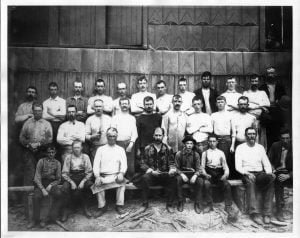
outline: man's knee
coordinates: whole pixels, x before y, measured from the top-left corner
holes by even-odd
[[[177,175],[175,179],[177,184],[178,185],[182,185],[183,181],[182,177],[179,175]]]
[[[204,183],[204,187],[208,189],[211,187],[211,184],[209,180],[205,180]]]
[[[61,191],[64,193],[69,193],[71,189],[71,184],[69,182],[65,181],[64,182],[62,186]]]
[[[35,188],[34,191],[34,195],[33,196],[34,200],[38,200],[42,199],[43,195],[40,189],[39,188]]]
[[[63,195],[62,193],[62,189],[61,189],[56,185],[52,187],[50,191],[50,195],[54,197],[55,198],[59,198]]]
[[[196,180],[195,185],[198,187],[202,187],[204,184],[204,182],[202,178],[198,177]]]

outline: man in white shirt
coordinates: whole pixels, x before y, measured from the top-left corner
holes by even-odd
[[[88,104],[87,111],[88,115],[91,115],[95,113],[95,109],[93,108],[95,100],[100,99],[103,101],[103,112],[106,114],[111,115],[113,108],[113,101],[112,97],[108,96],[104,94],[105,90],[105,83],[103,79],[97,79],[97,81],[95,83],[95,96],[90,97],[88,100]]]
[[[255,74],[250,76],[250,88],[248,91],[244,91],[243,95],[249,98],[249,113],[254,115],[255,116],[256,116],[257,121],[258,133],[260,141],[259,140],[260,145],[261,143],[266,149],[267,147],[266,128],[261,126],[259,119],[263,111],[268,112],[268,108],[270,107],[270,102],[268,97],[264,90],[258,90],[259,80],[259,76]]]
[[[202,112],[202,110],[203,104],[201,99],[196,97],[194,97],[192,101],[194,110],[194,114],[193,114],[188,117],[187,123],[187,127],[186,129],[189,134],[191,134],[196,141],[197,142],[196,146],[197,152],[201,155],[203,151],[207,150],[208,146],[207,140],[208,138],[208,134],[213,132],[213,130],[211,118],[208,114]]]
[[[72,105],[69,105],[67,109],[67,119],[69,120],[61,124],[58,130],[57,137],[57,143],[61,146],[62,150],[61,155],[62,160],[62,164],[63,164],[67,155],[72,153],[72,146],[73,142],[78,140],[79,141],[84,142],[85,140],[85,127],[84,123],[76,120],[76,114],[77,110],[76,106]]]
[[[171,147],[174,153],[175,153],[182,150],[184,146],[182,142],[187,125],[187,115],[183,112],[180,110],[182,102],[182,99],[180,95],[174,95],[172,101],[173,107],[167,114],[163,116],[162,125],[163,130],[164,128],[165,134],[163,141]]]
[[[97,150],[100,146],[107,144],[106,135],[106,131],[111,125],[111,117],[105,114],[103,114],[103,101],[99,99],[95,99],[94,104],[95,114],[89,117],[86,122],[86,129],[85,127],[86,135],[86,140],[90,142],[90,158],[93,165],[94,158]]]
[[[53,82],[51,82],[48,87],[50,93],[50,97],[46,100],[43,103],[43,119],[44,119],[48,120],[51,124],[53,132],[53,140],[54,144],[56,142],[57,134],[58,129],[61,123],[65,120],[66,112],[66,101],[62,98],[57,95],[58,93],[58,87],[57,83]]]
[[[238,99],[242,96],[242,94],[237,92],[236,89],[236,78],[233,76],[228,76],[226,82],[227,90],[220,96],[224,96],[226,99],[227,104],[226,109],[229,111],[231,111],[237,108],[238,103]]]
[[[178,82],[178,89],[179,93],[178,93],[182,98],[182,100],[181,111],[185,112],[188,115],[192,114],[194,111],[192,105],[192,101],[195,96],[195,93],[187,91],[187,79],[183,78],[180,78]]]
[[[172,95],[166,93],[167,90],[165,81],[161,80],[156,83],[157,94],[158,96],[156,104],[157,104],[157,112],[162,115],[164,115],[171,109],[172,105]]]
[[[126,176],[129,178],[133,177],[134,171],[134,164],[133,147],[136,140],[138,136],[137,132],[136,121],[135,117],[130,114],[129,115],[130,106],[130,102],[128,98],[122,98],[119,100],[121,111],[121,112],[113,117],[112,119],[111,126],[117,129],[118,133],[117,141],[117,145],[121,146],[126,152],[128,168]]]
[[[148,82],[145,76],[144,75],[137,78],[137,85],[139,92],[136,93],[132,95],[131,100],[131,113],[136,116],[137,116],[143,113],[144,111],[144,98],[148,96],[152,97],[154,101],[154,110],[156,107],[156,95],[147,91],[148,86]]]
[[[123,213],[122,207],[124,206],[124,197],[126,185],[126,181],[124,177],[127,169],[127,161],[125,151],[122,147],[116,145],[116,141],[118,136],[118,132],[116,128],[111,127],[106,131],[107,141],[109,143],[101,147],[97,150],[93,167],[93,170],[95,178],[95,183],[92,189],[93,193],[97,195],[98,205],[98,209],[94,216],[96,217],[102,216],[105,213],[107,209],[105,197],[105,190],[116,188],[116,210],[119,214]]]
[[[127,96],[127,87],[125,83],[123,82],[121,82],[117,84],[117,92],[119,97],[113,101],[113,115],[116,115],[120,113],[121,111],[120,104],[120,100],[126,98],[128,98],[130,103],[130,99]]]
[[[274,193],[274,184],[275,176],[272,172],[271,164],[268,158],[264,147],[256,142],[256,138],[257,134],[256,129],[252,127],[249,127],[245,130],[246,142],[238,146],[236,150],[235,159],[235,165],[236,169],[242,176],[242,180],[246,187],[246,191],[248,199],[249,207],[249,213],[252,220],[258,224],[262,225],[263,223],[260,216],[259,207],[258,203],[256,199],[256,192],[259,191],[263,193],[263,211],[262,209],[264,223],[269,225],[272,208],[272,204]]]

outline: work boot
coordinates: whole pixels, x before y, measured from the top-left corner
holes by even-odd
[[[197,214],[200,214],[202,211],[202,206],[200,205],[201,204],[196,202],[194,205],[194,209]]]
[[[177,209],[179,212],[183,212],[184,206],[183,201],[179,201],[178,204]]]
[[[277,220],[281,222],[285,222],[284,215],[283,217],[283,213],[284,212],[281,211],[277,212],[276,216]]]
[[[172,205],[167,204],[166,206],[166,210],[170,213],[171,213],[171,214],[175,212],[174,209]]]
[[[204,208],[203,213],[210,213],[208,212],[213,211],[213,206],[212,205],[208,205],[208,206]]]
[[[266,224],[270,224],[270,220],[271,222],[270,217],[269,215],[265,215],[263,218],[264,223]]]
[[[149,203],[147,202],[143,202],[142,206],[144,209],[143,213],[144,212],[149,208]]]
[[[237,213],[233,208],[231,205],[230,206],[226,206],[225,208],[225,212],[227,212],[228,216],[228,220],[233,222],[237,221]]]
[[[83,210],[85,215],[87,218],[91,218],[92,216],[91,212],[89,211],[87,206],[85,203],[83,206]]]
[[[259,225],[263,225],[263,223],[260,216],[258,215],[260,214],[255,213],[253,214],[250,215],[250,216],[252,220],[253,221],[257,224]]]
[[[101,208],[98,208],[94,215],[95,218],[97,218],[103,215],[107,210],[107,206],[105,206]]]
[[[123,206],[119,205],[116,205],[115,209],[119,215],[121,215],[125,213],[124,209],[123,211]]]
[[[27,225],[27,229],[31,229],[34,228],[37,224],[37,222],[36,221],[32,221]]]
[[[68,212],[65,208],[63,211],[63,216],[62,214],[61,221],[63,222],[67,221],[68,217]]]

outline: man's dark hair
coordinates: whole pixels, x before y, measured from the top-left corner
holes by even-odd
[[[257,78],[260,79],[259,75],[257,74],[254,74],[250,75],[250,80],[253,79]]]
[[[68,110],[68,108],[75,108],[75,109],[77,113],[77,109],[76,105],[70,104],[72,105],[68,105],[67,108],[67,112]]]
[[[99,78],[95,81],[95,85],[96,87],[97,83],[103,83],[105,87],[105,81],[103,79]]]
[[[145,75],[140,75],[142,76],[138,76],[137,79],[137,83],[138,83],[143,80],[145,80],[147,83],[148,81]]]
[[[166,86],[166,82],[163,80],[159,80],[156,84],[156,86],[162,83],[165,85],[163,86]]]
[[[182,99],[181,95],[177,94],[175,94],[172,99],[172,100],[177,99]]]
[[[236,77],[232,75],[227,75],[226,80],[226,81],[230,79],[233,79],[233,77],[236,81]]]
[[[50,143],[46,145],[46,150],[51,149],[51,150],[55,150],[56,152],[56,148],[55,144],[51,143]]]
[[[36,94],[38,94],[37,90],[38,89],[34,86],[31,85],[27,87],[26,91],[27,93],[28,89],[32,89],[35,90]]]
[[[211,80],[211,76],[212,76],[210,72],[208,71],[206,71],[202,73],[201,78],[201,79],[205,77],[209,77]]]
[[[154,99],[150,96],[146,96],[143,101],[144,105],[146,101],[152,101],[154,104]]]
[[[214,138],[218,139],[218,136],[217,135],[213,133],[209,133],[208,137],[208,141],[210,138]]]
[[[156,127],[154,131],[154,134],[156,130],[159,129],[162,131],[163,137],[165,135],[165,131],[164,128],[160,127]]]
[[[254,130],[256,133],[257,135],[257,130],[253,127],[247,127],[245,130],[245,136],[249,130]]]
[[[58,84],[55,82],[50,82],[48,86],[48,89],[50,89],[50,87],[56,87],[58,90]]]
[[[199,101],[203,102],[201,98],[197,96],[194,96],[192,100],[192,103],[195,101],[201,100]]]
[[[281,128],[280,131],[280,135],[287,134],[291,135],[290,130],[287,128]]]
[[[216,101],[220,100],[224,100],[226,103],[226,98],[225,97],[220,95],[220,97],[219,95],[216,99]]]
[[[246,100],[248,104],[249,102],[249,98],[245,96],[242,96],[238,98],[238,102],[241,100]]]
[[[127,97],[123,98],[120,98],[119,101],[119,105],[120,105],[122,101],[128,101],[129,105],[130,103],[130,99]]]
[[[73,82],[73,86],[75,83],[80,83],[83,87],[83,82],[79,79],[77,79]]]
[[[187,79],[183,77],[178,80],[178,84],[181,82],[187,82]]]
[[[32,105],[32,109],[33,111],[35,107],[41,107],[43,110],[43,104],[38,102],[34,102]]]

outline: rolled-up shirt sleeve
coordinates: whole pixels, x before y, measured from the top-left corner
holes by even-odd
[[[126,173],[127,169],[127,159],[125,151],[122,147],[120,153],[120,172],[124,174]]]

